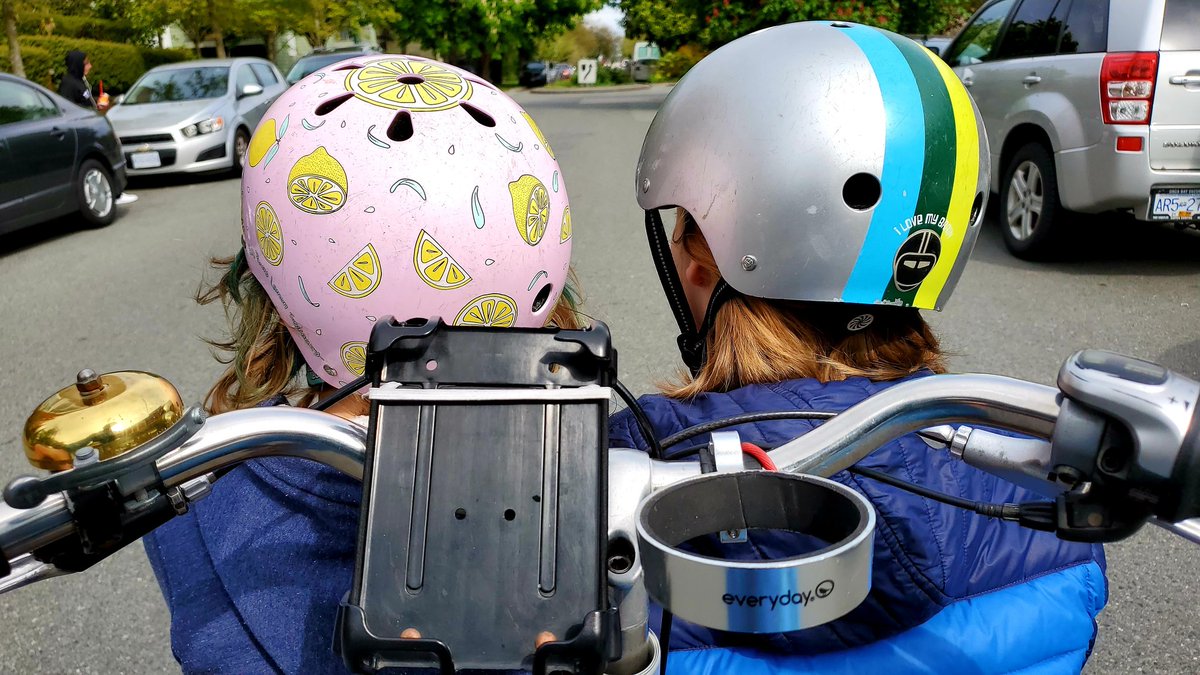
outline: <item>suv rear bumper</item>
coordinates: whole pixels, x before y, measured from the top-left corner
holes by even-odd
[[[1119,152],[1115,149],[1118,133],[1112,128],[1107,128],[1099,143],[1085,148],[1066,150],[1056,153],[1056,164],[1060,199],[1067,209],[1085,213],[1097,213],[1113,210],[1131,210],[1138,220],[1150,220],[1151,190],[1158,187],[1195,187],[1200,191],[1200,171],[1160,171],[1151,169],[1149,163],[1149,129],[1141,127],[1127,127],[1119,129],[1121,137],[1138,136],[1143,137],[1143,150],[1139,152]]]

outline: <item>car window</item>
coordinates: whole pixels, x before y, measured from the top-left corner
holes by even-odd
[[[989,60],[1006,17],[1016,0],[1003,0],[985,8],[959,35],[947,56],[947,62],[956,66],[973,65]]]
[[[997,53],[998,58],[1017,58],[1050,55],[1056,52],[1062,25],[1061,19],[1054,16],[1056,7],[1060,4],[1059,0],[1024,0],[1013,15]]]
[[[214,98],[225,96],[228,92],[229,67],[206,66],[193,68],[175,68],[147,73],[134,86],[123,100],[122,105],[129,105]]]
[[[1073,0],[1068,13],[1059,48],[1059,53],[1093,53],[1107,51],[1108,17],[1109,0]],[[1057,14],[1063,14],[1061,4]]]
[[[356,52],[345,52],[343,53],[336,53],[306,56],[300,59],[289,72],[286,78],[288,82],[293,84],[323,67],[345,60],[356,58],[365,54]]]
[[[278,83],[278,79],[270,66],[266,64],[256,63],[251,66],[258,80],[264,87]]]
[[[1200,4],[1200,0],[1167,0],[1160,48],[1164,51],[1200,51]]]
[[[62,114],[61,109],[44,93],[35,90],[34,92],[43,106],[45,113],[44,117],[54,117]]]
[[[16,82],[0,81],[0,125],[41,119],[57,116],[61,111],[46,97],[30,87]]]
[[[236,82],[236,91],[240,94],[247,85],[262,85],[257,78],[249,65],[241,65],[238,70]]]

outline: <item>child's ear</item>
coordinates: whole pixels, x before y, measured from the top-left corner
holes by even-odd
[[[715,281],[709,271],[694,260],[690,260],[687,265],[684,271],[685,280],[691,285],[698,288],[708,288],[715,285]]]

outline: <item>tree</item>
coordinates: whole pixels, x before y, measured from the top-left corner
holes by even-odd
[[[390,31],[435,52],[439,57],[454,64],[468,67],[495,80],[499,78],[494,67],[503,56],[515,54],[523,60],[535,52],[546,36],[571,28],[579,16],[600,7],[604,0],[455,0],[433,3],[422,0],[387,0],[391,11],[390,20],[384,22]]]
[[[16,25],[16,15],[15,0],[0,0],[0,16],[3,22],[9,51],[9,60],[14,74],[22,78],[26,76],[22,60]]]
[[[687,43],[696,41],[701,25],[699,4],[691,0],[669,1],[663,0],[620,0],[619,5],[624,12],[623,24],[627,36],[645,37],[655,41],[663,50],[673,50]]]
[[[756,30],[783,23],[814,19],[840,19],[911,33],[935,33],[944,30],[980,4],[979,0],[838,0],[671,0],[615,0],[624,12],[626,34],[652,39],[665,49],[671,50],[688,43],[696,43],[711,49]]]
[[[612,58],[621,52],[621,37],[607,27],[580,22],[573,29],[558,35],[553,40],[546,40],[535,50],[541,59],[553,62],[574,63],[581,59],[601,57]]]

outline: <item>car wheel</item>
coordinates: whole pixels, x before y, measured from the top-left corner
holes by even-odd
[[[243,169],[248,151],[250,140],[249,134],[243,129],[238,129],[235,135],[234,144],[234,163],[232,168],[232,172],[235,176],[240,175]]]
[[[76,183],[76,194],[81,214],[86,222],[93,227],[103,227],[112,223],[116,214],[114,190],[111,174],[101,162],[93,159],[84,160],[80,167]]]
[[[1005,243],[1010,252],[1018,258],[1030,260],[1044,259],[1053,255],[1061,245],[1066,227],[1064,220],[1065,212],[1059,198],[1056,169],[1053,158],[1045,146],[1039,143],[1030,143],[1019,149],[1006,168],[1002,189],[1001,223]]]

